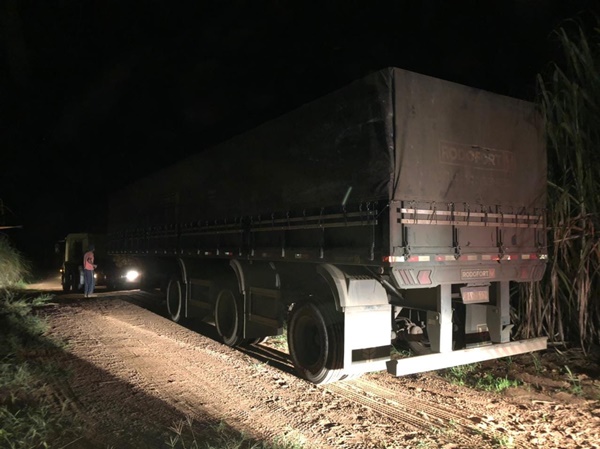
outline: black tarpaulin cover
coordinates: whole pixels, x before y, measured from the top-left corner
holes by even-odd
[[[369,75],[341,89],[217,146],[200,152],[174,165],[136,182],[111,197],[109,231],[129,227],[262,215],[340,206],[344,200],[349,204],[396,200],[445,203],[451,202],[514,207],[545,207],[546,162],[541,119],[530,103],[396,68],[388,68]]]

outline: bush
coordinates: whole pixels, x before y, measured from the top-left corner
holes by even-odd
[[[25,277],[29,275],[31,266],[29,262],[25,260],[21,253],[12,247],[7,237],[0,234],[0,288],[8,288],[18,286],[22,284]]]
[[[21,297],[13,291],[6,289],[0,289],[0,366],[0,447],[10,449],[48,448],[55,443],[59,443],[58,447],[66,446],[77,438],[80,426],[75,423],[68,414],[64,403],[57,403],[53,396],[53,383],[59,374],[61,379],[67,375],[63,372],[56,373],[56,367],[45,357],[29,357],[33,354],[50,354],[57,349],[56,344],[44,337],[46,323],[34,314],[34,308],[45,303],[53,297],[46,295],[34,297]]]

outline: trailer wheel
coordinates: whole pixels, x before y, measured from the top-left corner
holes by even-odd
[[[215,322],[218,333],[222,339],[223,343],[232,347],[240,345],[243,341],[241,335],[241,305],[232,287],[225,287],[218,294],[215,306]]]
[[[69,281],[69,279],[67,279],[65,274],[63,274],[61,278],[61,280],[62,290],[65,292],[69,292],[71,289],[71,285]]]
[[[343,315],[337,311],[332,303],[325,304],[320,302],[308,302],[292,309],[288,325],[288,339],[289,351],[295,368],[302,377],[315,384],[324,384],[337,381],[345,377],[343,370]]]
[[[174,277],[170,279],[168,284],[166,293],[167,311],[170,319],[176,323],[180,322],[182,318],[183,304],[183,290],[181,281],[178,277]]]

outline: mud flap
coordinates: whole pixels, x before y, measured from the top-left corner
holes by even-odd
[[[385,289],[377,280],[367,276],[354,276],[344,272],[338,267],[326,263],[316,268],[327,281],[336,295],[337,306],[344,313],[344,371],[348,373],[362,373],[385,370],[387,361],[390,360],[391,348],[391,317],[392,312]]]

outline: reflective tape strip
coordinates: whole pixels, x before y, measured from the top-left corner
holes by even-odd
[[[398,223],[408,225],[445,225],[474,227],[478,226],[485,227],[520,228],[542,229],[546,227],[541,223],[536,222],[532,223],[518,223],[508,222],[486,221],[449,220],[443,217],[433,216],[428,218],[404,218],[398,219]]]
[[[427,262],[431,261],[431,256],[408,256],[410,257],[402,256],[387,256],[383,258],[384,263],[385,262],[389,262],[393,263],[402,262]]]
[[[497,261],[502,260],[506,261],[517,260],[545,260],[548,258],[547,254],[506,254],[502,256],[498,254],[489,254],[475,255],[477,254],[462,255],[457,258],[455,255],[449,254],[438,255],[432,256],[426,255],[396,256],[388,256],[383,258],[384,262],[396,263],[403,262],[428,262],[433,261],[438,262],[467,261]]]
[[[539,258],[537,254],[521,254],[521,258],[524,260],[537,259],[541,258],[540,256]]]

